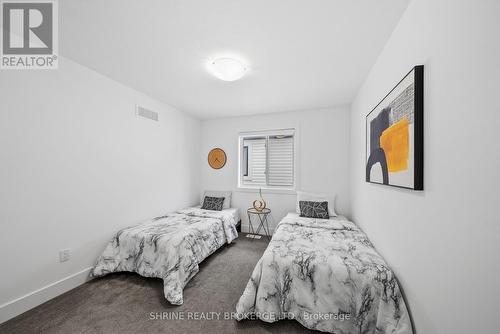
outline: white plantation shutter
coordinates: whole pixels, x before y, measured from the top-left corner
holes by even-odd
[[[268,142],[268,185],[273,186],[279,186],[288,187],[293,186],[294,176],[294,163],[293,159],[294,147],[293,137],[269,137]]]
[[[284,188],[294,188],[294,129],[289,130],[281,130],[240,134],[240,184],[257,187]]]
[[[244,178],[244,184],[253,185],[266,185],[266,138],[258,138],[256,139],[249,139],[244,141],[244,145],[248,147],[248,176]]]

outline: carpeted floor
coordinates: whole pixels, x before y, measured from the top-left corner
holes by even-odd
[[[257,320],[224,320],[225,314],[235,311],[235,306],[247,282],[254,267],[267,245],[267,239],[255,240],[247,238],[241,233],[239,238],[231,245],[223,247],[204,261],[200,266],[200,272],[189,282],[184,291],[184,304],[180,306],[172,306],[164,299],[162,281],[158,279],[146,278],[130,273],[120,273],[93,280],[39,306],[1,325],[0,333],[170,333],[233,333],[237,332],[256,333],[312,333],[297,322],[286,320],[270,324]],[[160,319],[163,313],[167,319],[173,315],[184,316],[185,320]],[[187,317],[209,317],[210,313],[214,320],[194,320]],[[222,318],[218,321],[217,314]]]

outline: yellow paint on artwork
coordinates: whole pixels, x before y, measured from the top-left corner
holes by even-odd
[[[396,172],[403,171],[408,169],[409,151],[409,120],[405,117],[382,132],[380,139],[380,147],[384,150],[386,157],[388,169],[389,172]]]

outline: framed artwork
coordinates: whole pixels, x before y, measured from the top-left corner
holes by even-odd
[[[366,117],[366,182],[417,190],[423,190],[423,78],[423,64],[414,67],[382,100]]]

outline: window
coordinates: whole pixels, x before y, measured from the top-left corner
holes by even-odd
[[[282,130],[247,133],[241,133],[239,138],[240,148],[239,186],[250,188],[266,188],[293,189],[295,185],[295,177],[294,144],[295,132],[292,128],[288,130]]]
[[[245,177],[249,176],[248,175],[248,146],[243,146],[243,151],[242,164],[243,168],[242,175]]]

